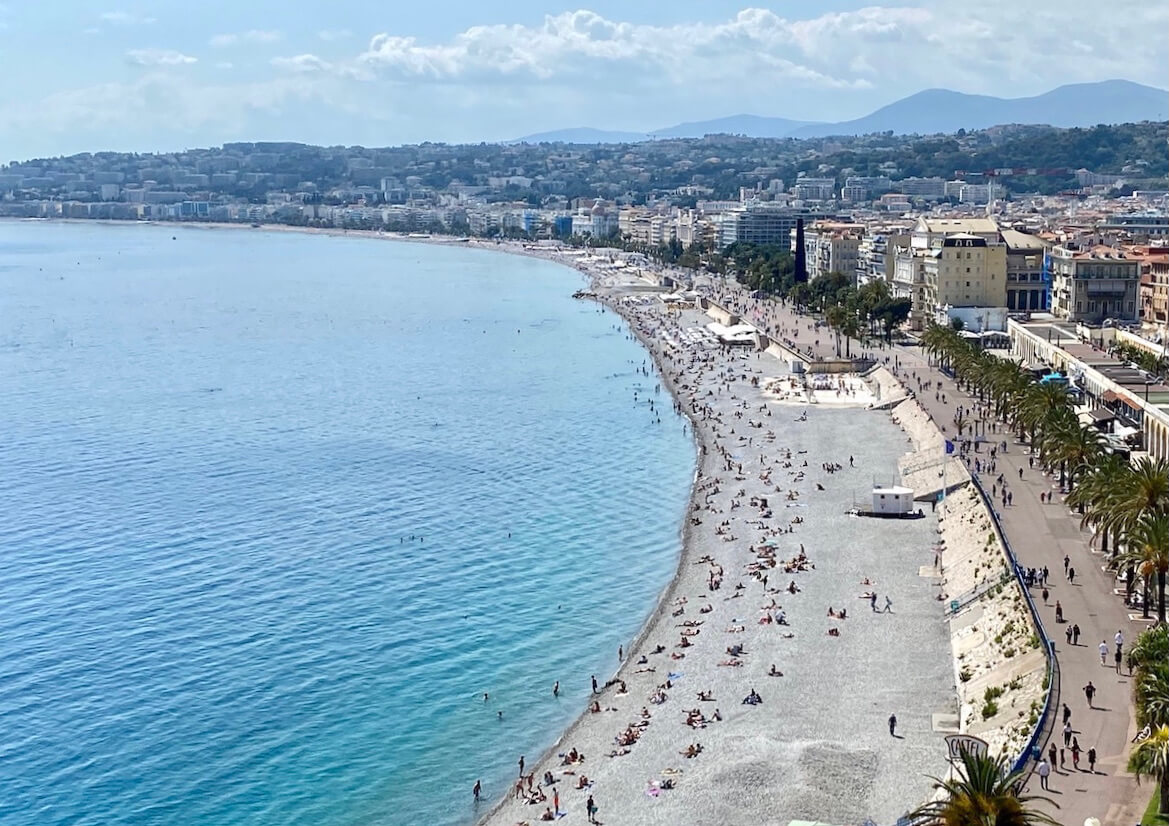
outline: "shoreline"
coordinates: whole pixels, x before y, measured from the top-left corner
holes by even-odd
[[[697,559],[702,550],[698,527],[691,519],[691,514],[703,507],[704,480],[718,479],[719,440],[687,404],[683,390],[671,371],[671,362],[662,340],[643,328],[637,310],[622,302],[626,297],[637,294],[638,283],[614,283],[611,275],[589,267],[584,255],[570,256],[559,254],[556,248],[534,248],[517,241],[481,242],[443,237],[421,237],[373,231],[263,225],[259,227],[230,224],[152,222],[146,225],[214,230],[218,229],[275,231],[410,242],[489,250],[543,259],[575,270],[584,277],[599,304],[616,313],[648,352],[656,373],[679,411],[686,414],[695,448],[691,487],[680,532],[681,545],[673,574],[661,591],[640,629],[628,644],[626,660],[613,672],[614,678],[624,678],[633,684],[631,669],[634,658],[641,656],[651,636],[660,631],[675,616],[666,614],[667,607],[672,606],[687,586],[686,575],[693,565],[703,563]],[[585,708],[570,725],[558,735],[537,761],[528,762],[531,768],[550,769],[550,759],[575,739],[597,718]],[[488,793],[487,798],[497,797],[496,802],[475,821],[480,824],[537,821],[543,806],[525,806],[519,821],[504,816],[514,808],[507,794],[499,796]],[[567,820],[582,823],[582,801],[575,801]],[[944,749],[938,736],[933,747],[938,767],[944,763]],[[601,801],[604,813],[612,814],[620,809],[609,796]],[[756,357],[771,361],[768,367],[778,372],[783,365],[772,356],[764,354]],[[588,773],[603,757],[593,745],[588,752],[595,757]],[[772,403],[780,414],[793,408],[772,398]],[[596,696],[608,702],[617,696],[606,689]],[[105,223],[139,227],[147,222],[116,222]],[[695,731],[696,739],[713,740],[713,736]],[[946,650],[945,659],[957,663],[954,651]],[[58,219],[74,223],[94,223],[80,219]],[[732,697],[719,697],[726,705],[735,703]],[[688,764],[685,759],[673,758],[675,764]],[[914,801],[904,803],[903,809],[913,808]],[[844,405],[859,410],[863,405]],[[634,276],[631,272],[617,278]],[[757,688],[770,688],[760,683]],[[927,784],[922,777],[923,791]],[[641,768],[642,777],[648,771]],[[668,796],[675,792],[661,792]],[[723,599],[721,593],[714,598]],[[728,578],[735,575],[728,571]],[[858,607],[849,603],[848,608]]]

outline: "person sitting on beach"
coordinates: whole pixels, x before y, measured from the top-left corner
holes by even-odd
[[[726,652],[733,657],[737,657],[745,653],[744,647],[741,643],[726,647]]]
[[[840,636],[839,629],[835,628],[830,628],[827,633],[829,636],[838,637]]]
[[[787,588],[788,592],[792,594],[799,593],[801,589],[799,588],[794,580],[792,580]]]
[[[554,785],[555,781],[554,777],[550,771],[546,771],[543,780],[544,785],[549,786]]]
[[[576,786],[577,789],[584,789],[590,786],[590,782],[587,776],[582,773],[578,778]]]
[[[721,661],[717,664],[720,666],[736,667],[740,667],[743,665],[742,661],[733,658],[727,660]]]
[[[679,660],[685,658],[685,653],[675,652],[670,655],[671,659],[675,660]]]
[[[775,664],[771,664],[770,669],[768,673],[769,676],[778,677],[783,677],[783,672],[778,669]]]
[[[638,659],[637,664],[643,665],[648,663],[648,657],[644,654]]]
[[[592,704],[589,709],[590,713],[599,713],[601,710],[601,708],[598,701],[594,700]]]
[[[687,748],[679,753],[689,759],[695,757],[702,752],[701,744],[695,743],[689,745]]]
[[[712,693],[710,690],[703,691],[697,692],[697,699],[701,701],[709,701],[713,700]]]
[[[712,605],[708,604],[699,609],[699,612],[704,614],[709,613],[713,611]]]
[[[742,702],[743,704],[754,705],[762,704],[762,699],[753,688],[752,688],[747,696]]]
[[[541,821],[551,821],[555,819],[555,816],[552,811],[550,807],[547,807],[543,813],[540,818]]]

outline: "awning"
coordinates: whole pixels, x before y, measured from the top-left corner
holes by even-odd
[[[1105,422],[1115,419],[1115,415],[1109,410],[1100,408],[1090,411],[1089,411],[1087,415],[1097,422]]]
[[[1114,402],[1118,400],[1118,395],[1114,392],[1110,390],[1106,390],[1101,397],[1103,402]]]
[[[1125,395],[1117,394],[1120,401],[1132,409],[1138,411],[1142,409],[1139,403],[1135,401],[1131,398]]]

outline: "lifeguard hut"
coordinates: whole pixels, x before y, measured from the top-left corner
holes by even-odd
[[[876,486],[872,489],[872,510],[861,511],[861,515],[883,518],[892,518],[907,519],[920,518],[925,514],[920,510],[914,510],[914,492],[912,488],[896,485]]]

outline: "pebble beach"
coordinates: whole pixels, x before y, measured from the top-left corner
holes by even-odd
[[[933,720],[957,712],[949,632],[937,604],[938,582],[921,571],[933,558],[937,524],[930,514],[919,520],[876,520],[846,516],[851,506],[867,505],[872,485],[895,482],[898,457],[913,445],[887,414],[866,409],[874,395],[855,377],[810,399],[780,391],[789,374],[782,360],[751,348],[723,349],[705,330],[710,319],[696,309],[668,310],[656,296],[632,290],[619,277],[593,272],[593,291],[623,316],[654,357],[664,386],[692,423],[700,455],[677,574],[641,635],[613,655],[614,671],[598,675],[591,706],[544,756],[527,755],[514,785],[481,822],[490,826],[553,821],[589,823],[588,800],[594,801],[596,822],[642,824],[750,824],[813,820],[826,823],[892,822],[931,793],[930,775],[945,773],[945,747]]]

